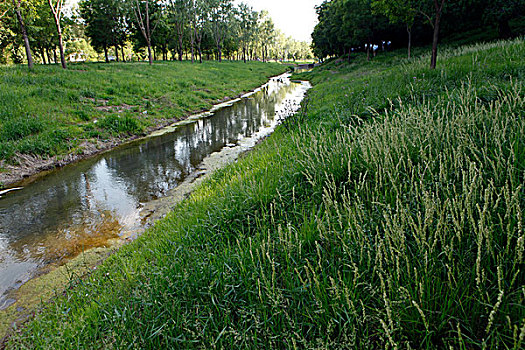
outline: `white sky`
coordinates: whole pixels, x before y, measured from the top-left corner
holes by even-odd
[[[251,6],[258,11],[267,10],[272,18],[277,27],[287,35],[292,37],[297,40],[306,41],[311,41],[311,34],[317,22],[317,17],[314,6],[322,4],[323,0],[235,0],[236,5],[243,2]]]
[[[296,40],[307,41],[311,41],[311,34],[317,22],[317,18],[314,6],[322,4],[323,0],[233,0],[237,4],[244,2],[258,11],[265,10],[269,12],[277,28],[284,32],[286,35],[291,36]],[[76,4],[80,0],[65,0],[70,4]]]

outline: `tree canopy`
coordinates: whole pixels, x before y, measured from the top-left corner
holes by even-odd
[[[372,45],[382,49],[385,42],[391,42],[394,47],[404,46],[408,43],[409,51],[413,41],[419,45],[436,44],[441,38],[453,37],[475,30],[483,31],[489,39],[489,34],[494,33],[496,37],[503,38],[524,34],[523,28],[524,18],[525,0],[330,0],[326,0],[316,8],[319,21],[313,32],[313,49],[316,56],[321,59],[333,56],[340,56],[352,52],[352,49],[364,51]],[[514,29],[510,25],[512,21],[522,23]]]
[[[313,55],[308,42],[299,42],[282,34],[275,26],[267,12],[260,13],[244,3],[237,5],[231,0],[81,0],[77,8],[65,14],[61,0],[21,0],[21,12],[27,33],[29,52],[35,55],[37,63],[57,63],[61,37],[64,43],[65,60],[97,59],[106,61],[133,60],[177,59],[182,60],[186,58],[191,60],[216,59],[258,60],[265,61],[271,59],[285,60],[312,59]],[[16,63],[27,62],[28,58],[23,49],[23,33],[16,18],[12,0],[0,0],[0,63]]]

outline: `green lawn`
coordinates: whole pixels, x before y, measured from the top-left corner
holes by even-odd
[[[244,63],[234,62],[192,64],[188,62],[161,62],[150,66],[144,63],[86,64],[70,65],[70,69],[65,71],[56,66],[37,66],[31,73],[23,66],[0,66],[0,159],[16,163],[16,154],[27,154],[45,157],[83,151],[80,147],[85,141],[105,140],[139,135],[149,128],[175,118],[181,118],[192,112],[207,109],[224,98],[233,97],[262,85],[268,77],[286,71],[285,67],[275,63],[266,64],[255,62]]]
[[[482,349],[522,349],[525,341],[525,278],[523,221],[525,204],[525,93],[523,89],[525,42],[518,40],[442,51],[437,71],[428,70],[428,56],[407,63],[402,52],[387,53],[368,64],[361,55],[351,64],[336,61],[298,77],[315,83],[301,113],[285,122],[270,138],[240,161],[218,172],[187,200],[135,242],[123,248],[92,275],[75,281],[75,287],[45,306],[43,312],[9,343],[21,348],[235,348]]]

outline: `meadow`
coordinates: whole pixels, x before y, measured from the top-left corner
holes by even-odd
[[[33,72],[22,66],[0,66],[0,161],[17,164],[21,155],[45,158],[83,152],[86,145],[111,140],[121,140],[144,134],[149,129],[183,118],[192,112],[206,110],[218,102],[251,90],[265,83],[268,77],[287,71],[283,65],[254,62],[245,63],[235,62],[192,64],[188,62],[160,62],[151,67],[144,63],[118,63],[72,64],[69,70],[63,70],[57,66],[36,66]]]
[[[359,55],[350,64],[339,59],[294,78],[307,79],[315,83],[300,113],[284,122],[271,137],[236,163],[221,170],[143,236],[120,250],[90,275],[74,279],[66,293],[45,304],[39,316],[9,340],[12,348],[206,348],[497,349],[522,349],[525,345],[525,240],[523,226],[525,202],[525,93],[523,89],[525,44],[522,40],[465,46],[441,51],[437,70],[428,69],[429,56],[406,61],[404,52],[383,53],[369,63]]]

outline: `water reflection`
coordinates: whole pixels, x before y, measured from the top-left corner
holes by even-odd
[[[287,103],[300,101],[304,95],[304,87],[281,78],[274,79],[258,92],[214,113],[211,117],[182,126],[171,133],[133,143],[92,159],[56,171],[23,189],[6,195],[0,199],[0,307],[8,305],[6,292],[26,282],[39,268],[74,256],[88,248],[104,246],[109,239],[117,237],[123,228],[132,228],[140,224],[139,211],[141,204],[163,196],[196,170],[205,157],[256,133],[262,129],[275,124],[276,109],[281,108]]]

